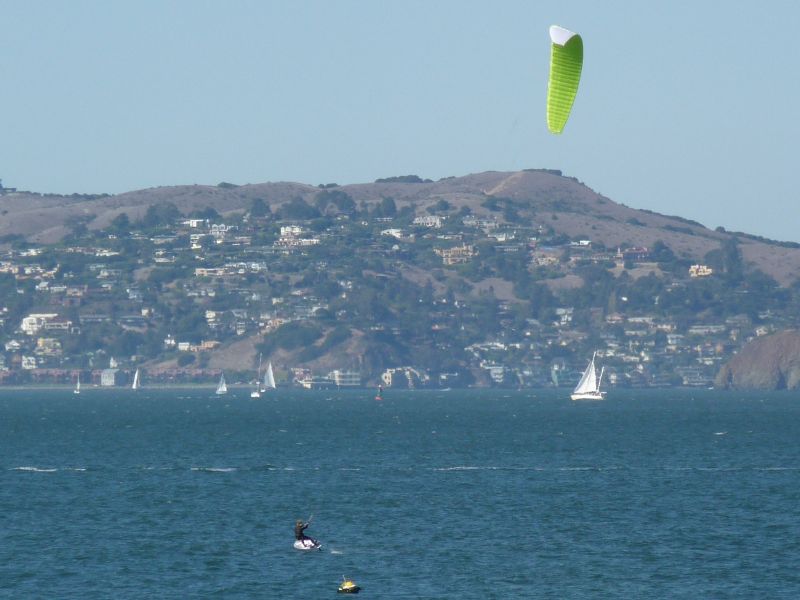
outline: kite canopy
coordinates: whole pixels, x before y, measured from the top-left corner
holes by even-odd
[[[583,60],[583,43],[580,35],[553,24],[550,28],[551,48],[551,56],[547,100],[547,123],[550,133],[560,134],[567,122],[577,91],[581,73]]]

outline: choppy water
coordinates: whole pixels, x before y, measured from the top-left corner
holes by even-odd
[[[278,392],[276,399],[250,400],[245,389],[220,399],[204,391],[88,392],[78,397],[66,392],[13,391],[0,393],[0,595],[16,598],[334,598],[342,574],[359,582],[366,598],[800,598],[800,398],[788,394],[750,395],[707,392],[618,392],[606,403],[573,403],[553,392],[388,392],[380,403],[368,392],[346,394]],[[291,549],[293,521],[314,514],[310,533],[325,543],[325,551],[308,555]]]

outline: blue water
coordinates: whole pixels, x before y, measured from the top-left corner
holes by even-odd
[[[221,399],[200,391],[87,391],[79,397],[67,392],[13,391],[0,393],[0,596],[15,598],[334,598],[342,574],[357,581],[369,598],[800,598],[800,398],[787,394],[723,394],[715,392],[617,392],[603,403],[574,403],[553,392],[389,392],[377,403],[372,393],[278,392],[276,399],[251,400],[243,389]],[[302,553],[292,549],[294,519],[314,517],[308,532],[326,545],[322,553]]]

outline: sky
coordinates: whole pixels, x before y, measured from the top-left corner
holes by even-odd
[[[113,193],[164,185],[295,181],[307,183],[360,183],[407,173],[433,179],[491,170],[559,169],[613,200],[634,207],[697,220],[707,226],[800,242],[796,175],[800,134],[800,51],[795,40],[800,20],[800,3],[788,1],[660,1],[294,0],[290,1],[114,0],[0,0],[0,176],[7,187],[51,193]],[[546,131],[545,106],[549,59],[548,27],[554,23],[580,33],[584,41],[584,72],[569,124],[559,137]]]

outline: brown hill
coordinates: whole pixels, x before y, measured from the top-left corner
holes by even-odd
[[[379,183],[344,185],[337,188],[351,196],[357,204],[374,205],[386,197],[393,198],[399,210],[410,205],[419,215],[441,200],[446,200],[455,211],[466,205],[476,216],[497,217],[502,222],[502,212],[493,211],[485,204],[490,197],[511,199],[520,217],[552,227],[556,233],[590,239],[611,248],[621,245],[651,246],[660,239],[679,257],[699,261],[731,234],[708,229],[696,222],[626,207],[598,194],[577,180],[549,170],[527,170],[518,172],[487,172],[429,182],[394,181]],[[229,185],[209,186],[197,185],[160,187],[101,197],[44,195],[22,192],[7,194],[0,199],[0,236],[22,235],[34,242],[51,243],[60,240],[77,221],[83,220],[93,229],[106,227],[118,214],[125,213],[134,221],[143,216],[150,205],[171,201],[185,214],[210,207],[222,214],[246,211],[257,197],[274,209],[297,196],[310,202],[321,189],[307,184],[279,182],[233,186]],[[800,245],[780,243],[740,234],[740,246],[745,262],[769,274],[784,286],[800,279]]]
[[[716,387],[727,389],[764,389],[768,390],[783,389],[797,389],[800,385],[800,331],[790,330],[754,339],[745,345],[740,352],[723,367],[718,374],[715,383]]]

